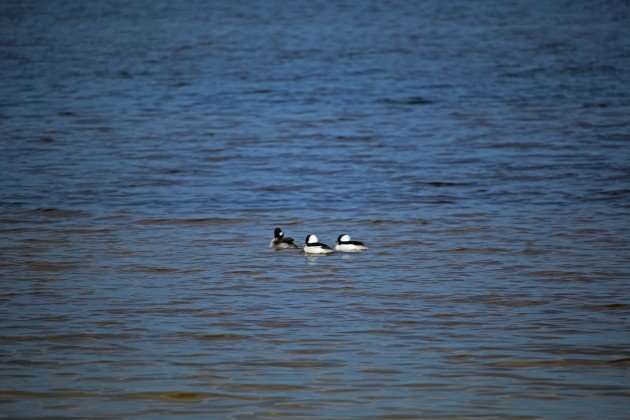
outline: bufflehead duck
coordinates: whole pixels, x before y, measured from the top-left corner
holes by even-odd
[[[316,254],[328,254],[333,252],[333,249],[327,245],[319,242],[317,236],[311,234],[307,236],[305,241],[305,245],[303,249],[305,253]]]
[[[338,237],[336,247],[335,245],[335,250],[339,251],[348,252],[356,252],[364,250],[369,248],[365,244],[359,241],[352,241],[349,235],[343,234]]]
[[[274,239],[270,242],[269,247],[278,249],[293,248],[297,248],[297,245],[294,244],[294,239],[289,237],[284,238],[284,232],[279,228],[275,228],[274,233]]]

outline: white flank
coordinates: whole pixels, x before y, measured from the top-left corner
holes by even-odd
[[[363,245],[345,244],[338,244],[335,246],[335,250],[343,252],[359,252],[364,250],[368,247]]]
[[[303,249],[305,253],[312,254],[328,254],[333,252],[333,250],[331,249],[323,248],[320,246],[310,246],[306,245]]]

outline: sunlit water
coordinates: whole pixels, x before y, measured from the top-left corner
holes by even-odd
[[[625,417],[630,407],[629,159],[630,69],[629,9],[627,3],[523,2],[259,2],[26,2],[0,4],[0,301],[0,412],[7,417],[233,416],[540,417]],[[275,251],[267,247],[277,225],[301,244],[310,232],[331,246],[342,232],[369,244],[368,252],[306,258],[299,250]]]

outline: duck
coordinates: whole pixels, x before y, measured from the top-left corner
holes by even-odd
[[[294,248],[298,248],[296,244],[294,244],[294,239],[289,237],[284,238],[284,233],[280,227],[276,227],[274,231],[274,239],[270,242],[269,247],[279,249]]]
[[[311,234],[306,237],[305,244],[303,249],[305,253],[310,254],[328,254],[333,252],[332,248],[326,244],[320,243],[316,235]]]
[[[335,250],[345,252],[357,252],[362,251],[369,248],[362,242],[351,240],[350,236],[346,234],[341,234],[338,238],[336,243]]]

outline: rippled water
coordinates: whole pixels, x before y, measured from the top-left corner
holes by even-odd
[[[626,2],[416,2],[123,2],[26,2],[0,4],[0,301],[0,412],[7,417],[233,416],[540,417],[625,417],[630,407],[629,159],[630,67],[629,7]],[[368,252],[317,257],[267,248],[276,225],[301,243],[310,232],[331,245],[342,232],[371,245]]]

